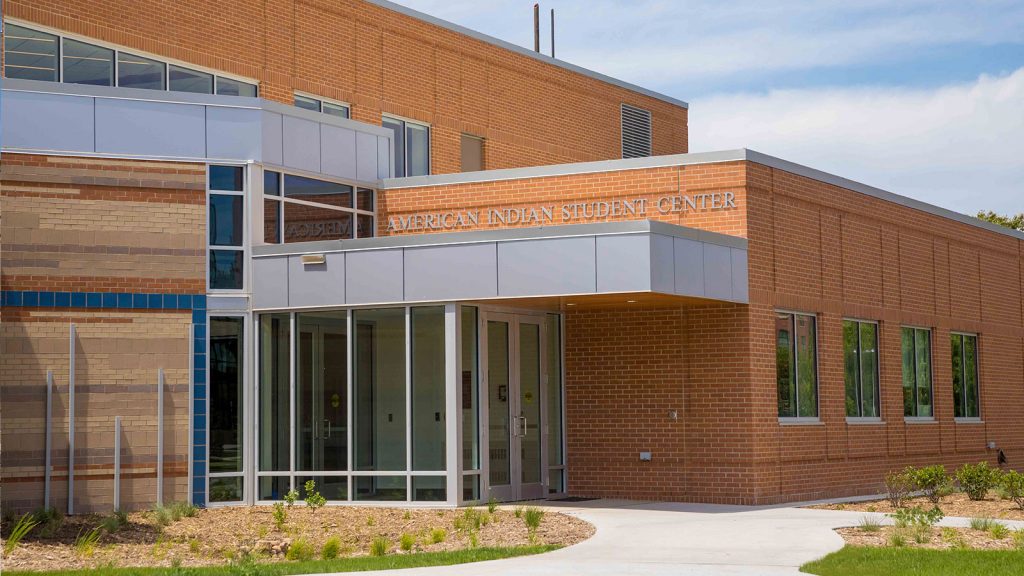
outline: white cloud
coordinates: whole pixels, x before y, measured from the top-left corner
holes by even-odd
[[[746,147],[971,215],[982,208],[1014,213],[1024,211],[1024,67],[1003,77],[982,76],[973,82],[926,90],[891,88],[846,88],[772,91],[768,93],[712,96],[690,103],[690,150],[695,152]]]

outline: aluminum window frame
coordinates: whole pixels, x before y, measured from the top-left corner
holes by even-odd
[[[778,416],[779,423],[785,425],[796,425],[800,424],[815,425],[822,424],[820,408],[821,399],[820,394],[820,375],[819,371],[820,361],[819,355],[820,351],[818,314],[786,309],[776,309],[772,312],[777,316],[787,314],[790,318],[791,332],[794,336],[791,342],[793,369],[793,386],[798,388],[799,378],[798,358],[796,340],[796,316],[810,317],[814,323],[814,355],[813,359],[815,383],[815,416],[800,416],[799,389],[795,390],[796,403],[794,416]],[[777,334],[773,339],[777,351]]]
[[[961,358],[966,359],[966,338],[973,338],[975,350],[975,368],[974,366],[977,401],[977,414],[960,416],[956,414],[954,402],[954,422],[977,423],[983,421],[982,412],[981,379],[980,380],[981,368],[980,334],[976,333],[959,331],[950,331],[950,339],[956,336],[961,336]],[[962,359],[962,374],[964,385],[964,392],[963,405],[966,410],[967,402],[966,367],[966,362]]]
[[[293,96],[312,100],[317,102],[317,112],[327,114],[323,109],[325,104],[344,109],[346,110],[346,119],[351,119],[352,108],[350,103],[325,97],[297,90],[293,92]]]
[[[269,164],[262,164],[258,181],[260,202],[256,203],[259,207],[258,212],[254,212],[254,218],[262,223],[265,215],[265,201],[270,200],[276,203],[279,228],[279,241],[275,243],[267,242],[264,233],[254,240],[257,245],[274,245],[297,244],[316,240],[309,240],[301,242],[285,242],[285,203],[352,214],[352,238],[345,238],[340,240],[362,239],[377,237],[379,194],[379,188],[353,180],[323,175],[317,175]],[[287,197],[285,187],[285,175],[301,177],[352,187],[352,208],[335,206]],[[373,197],[373,211],[358,209],[358,194],[360,189],[372,191]],[[277,173],[279,195],[267,194],[264,188],[264,179],[267,172]],[[358,219],[360,215],[373,217],[372,235],[368,236],[359,235]]]
[[[903,392],[903,380],[905,367],[902,360],[902,340],[903,330],[912,330],[914,334],[914,414],[907,415],[905,404],[903,409],[905,423],[928,423],[936,421],[936,410],[934,372],[934,330],[930,327],[903,324],[900,328],[901,342],[901,392]],[[918,356],[917,337],[917,331],[925,331],[928,335],[928,351],[929,393],[931,404],[931,415],[923,416],[919,414],[919,386],[917,375]]]
[[[251,226],[247,225],[246,215],[251,212],[251,195],[247,192],[252,189],[252,175],[251,164],[243,163],[219,162],[210,162],[206,164],[205,185],[205,224],[206,228],[205,241],[206,246],[205,265],[206,290],[208,294],[217,295],[236,295],[245,293],[251,284],[250,264]],[[242,227],[242,240],[240,246],[230,246],[210,245],[209,221],[210,217],[210,201],[212,195],[237,196],[242,198],[242,212],[240,220]],[[214,250],[221,251],[232,251],[241,252],[243,265],[242,274],[242,286],[238,288],[213,288],[211,282],[211,255]],[[243,174],[243,191],[211,190],[211,166],[241,167]]]
[[[427,137],[427,173],[424,175],[430,175],[433,173],[432,168],[433,154],[432,156],[433,133],[432,125],[426,122],[388,113],[382,113],[382,126],[385,118],[402,124],[402,128],[401,132],[403,155],[402,161],[403,173],[403,177],[423,176],[419,175],[410,176],[408,172],[409,160],[409,152],[407,128],[408,125],[415,125],[426,129]]]
[[[243,312],[221,311],[206,311],[206,357],[204,367],[207,376],[205,388],[206,424],[205,434],[206,472],[204,482],[204,505],[208,508],[227,507],[249,504],[252,500],[254,487],[250,472],[254,464],[250,459],[252,450],[244,448],[246,444],[251,444],[252,439],[259,438],[252,433],[253,421],[251,417],[253,400],[251,395],[247,371],[251,370],[253,353],[251,343],[255,341],[252,332],[253,326],[250,315]],[[210,436],[212,415],[210,392],[212,383],[210,378],[211,344],[211,322],[212,318],[241,318],[242,334],[242,356],[239,367],[243,370],[241,381],[243,398],[242,411],[242,420],[239,431],[242,441],[242,470],[238,472],[211,472],[210,460],[211,454]],[[242,499],[216,502],[211,501],[210,486],[210,479],[242,477]]]
[[[847,413],[846,418],[849,423],[883,423],[881,396],[881,322],[876,320],[847,317],[842,317],[842,324],[849,322],[855,323],[857,328],[857,386],[856,390],[858,415],[852,416]],[[860,324],[871,324],[875,326],[875,363],[874,367],[875,375],[875,406],[878,416],[863,416],[863,374],[861,361],[863,348],[861,340]],[[846,350],[844,341],[844,363]]]

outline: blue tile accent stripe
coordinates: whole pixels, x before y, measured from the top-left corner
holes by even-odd
[[[0,306],[11,308],[27,307],[32,308],[93,310],[99,309],[138,310],[162,310],[191,311],[194,328],[192,347],[193,383],[193,436],[194,440],[192,457],[191,501],[198,506],[205,506],[206,499],[207,401],[206,372],[206,314],[207,304],[206,295],[173,294],[30,291],[0,290]]]

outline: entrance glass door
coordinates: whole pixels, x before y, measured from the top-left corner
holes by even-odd
[[[489,480],[490,497],[500,501],[544,498],[542,425],[543,413],[541,404],[543,384],[543,332],[540,319],[530,316],[499,314],[489,314],[487,322],[487,360]]]

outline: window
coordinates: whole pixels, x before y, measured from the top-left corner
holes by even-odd
[[[484,139],[467,134],[461,134],[461,171],[465,172],[480,171],[484,169],[483,153]]]
[[[243,317],[210,317],[209,361],[209,396],[210,414],[209,437],[209,502],[235,502],[243,499],[243,458],[244,450],[243,427],[244,402],[243,365]]]
[[[256,84],[170,64],[153,57],[144,56],[89,42],[36,30],[23,26],[6,23],[4,29],[4,47],[5,53],[4,76],[12,78],[107,86],[255,97],[259,92]]]
[[[648,157],[652,155],[651,132],[651,113],[646,110],[622,103],[620,112],[621,118],[622,158]]]
[[[375,233],[374,190],[339,182],[316,179],[269,170],[264,170],[263,221],[263,242],[271,244],[373,237]]]
[[[933,414],[932,395],[931,346],[930,348],[931,331],[927,329],[907,327],[903,327],[901,334],[902,361],[904,404],[904,413],[907,418],[931,418]]]
[[[818,418],[816,363],[816,318],[811,315],[788,313],[777,313],[776,321],[778,409],[780,418]]]
[[[243,208],[244,200],[244,168],[240,166],[209,166],[208,228],[209,244],[209,288],[213,290],[242,290],[243,284],[244,240],[243,236],[244,226]]]
[[[980,418],[978,363],[978,339],[977,335],[954,333],[951,336],[951,349],[954,401],[954,417],[959,418]]]
[[[845,381],[846,397],[846,416],[853,418],[878,418],[880,414],[879,403],[878,329],[877,323],[852,320],[844,320],[843,325]]]
[[[425,125],[391,117],[385,116],[381,124],[392,131],[394,135],[394,155],[395,177],[418,176],[430,174],[430,140],[429,127]]]
[[[342,118],[350,118],[350,111],[348,105],[340,103],[331,102],[321,99],[303,95],[295,94],[294,100],[295,106],[301,108]]]
[[[59,81],[58,63],[59,39],[56,35],[48,34],[8,23],[4,27],[4,75],[8,78],[48,81]]]

